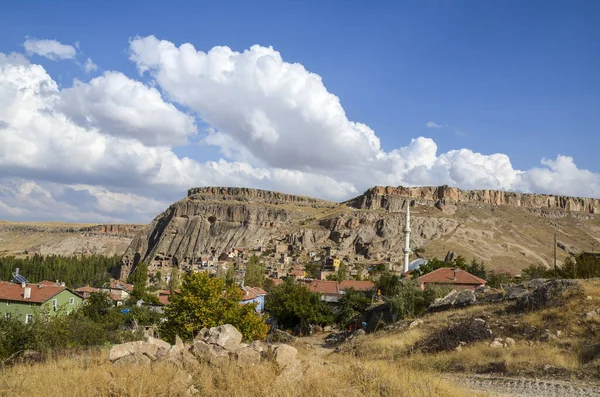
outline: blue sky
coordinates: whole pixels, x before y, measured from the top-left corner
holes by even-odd
[[[431,138],[439,155],[461,149],[485,156],[504,153],[519,176],[509,175],[510,183],[472,182],[463,177],[470,167],[456,158],[454,171],[445,159],[427,162],[427,178],[421,170],[399,176],[384,175],[372,182],[398,184],[448,183],[467,188],[493,188],[600,197],[599,166],[596,153],[600,145],[600,3],[593,1],[504,1],[500,2],[462,1],[366,2],[351,1],[303,2],[197,2],[171,1],[121,2],[42,1],[5,3],[0,18],[0,53],[24,53],[25,38],[56,41],[78,47],[76,58],[56,62],[35,54],[26,54],[31,64],[40,64],[61,90],[72,86],[74,78],[86,83],[108,72],[120,72],[130,79],[158,89],[165,101],[196,120],[197,132],[183,142],[170,143],[170,150],[180,159],[186,156],[200,164],[216,160],[247,164],[257,169],[311,172],[343,184],[338,195],[319,188],[301,188],[301,183],[285,184],[263,179],[223,178],[223,184],[234,183],[305,193],[339,200],[368,188],[370,179],[344,177],[350,166],[326,172],[310,159],[302,157],[287,166],[281,159],[267,156],[259,147],[245,145],[242,135],[226,129],[227,112],[219,115],[220,122],[204,120],[206,112],[216,112],[191,92],[172,87],[166,77],[168,64],[150,64],[151,72],[139,74],[140,63],[131,60],[130,38],[154,36],[177,47],[188,42],[204,53],[218,45],[241,53],[256,44],[277,50],[285,64],[299,63],[309,72],[319,75],[328,92],[338,97],[348,120],[366,124],[380,140],[380,151],[387,155],[410,144],[412,138]],[[28,172],[0,164],[0,171],[12,179],[4,199],[5,214],[0,205],[0,217],[40,217],[39,209],[17,208],[14,191],[26,181],[32,181],[56,200],[64,196],[64,189],[86,190],[94,196],[143,195],[161,185],[157,182],[129,192],[97,175],[64,176],[64,171]],[[252,158],[224,154],[224,145],[197,145],[206,135],[206,127],[213,127],[249,151]],[[185,183],[206,183],[215,181],[182,177],[176,194],[155,196],[156,204],[150,209],[140,209],[139,219],[147,219],[150,213],[183,192]],[[70,209],[73,219],[122,220],[128,216],[110,211],[111,205],[104,211]],[[541,174],[529,170],[549,167],[540,163],[542,159],[559,162],[559,155],[571,158],[573,164]],[[412,170],[411,156],[405,153],[390,166]],[[81,66],[89,57],[99,68],[88,74]],[[259,111],[262,105],[276,130],[284,125],[274,122],[266,104],[251,103]],[[503,172],[504,167],[486,166],[490,174]],[[429,177],[447,166],[449,176]],[[426,127],[427,122],[435,122],[440,128]],[[113,134],[95,125],[101,134]],[[582,184],[592,185],[586,189],[576,187]],[[210,94],[219,97],[218,87]],[[278,130],[282,141],[286,133]]]

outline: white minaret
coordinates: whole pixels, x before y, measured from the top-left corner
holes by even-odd
[[[404,231],[404,246],[403,250],[404,256],[403,273],[409,272],[409,257],[411,252],[410,247],[410,236],[411,232],[410,225],[410,200],[407,199],[406,204],[406,221]]]

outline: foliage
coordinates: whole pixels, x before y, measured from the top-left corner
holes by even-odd
[[[371,300],[362,293],[352,288],[345,290],[344,295],[339,299],[336,314],[336,323],[342,327],[346,326],[358,315],[364,312],[369,307]]]
[[[48,256],[42,256],[37,254],[26,258],[17,258],[13,256],[0,257],[0,280],[9,281],[12,279],[12,273],[19,267],[20,274],[24,275],[29,281],[35,283],[44,280],[48,280],[52,281],[59,280],[66,283],[67,287],[77,288],[88,284],[94,286],[99,287],[110,280],[112,272],[116,272],[120,267],[121,260],[119,256],[109,257],[99,255],[66,257],[54,255]]]
[[[160,315],[145,307],[138,307],[128,308],[124,314],[121,310],[125,307],[114,307],[109,303],[107,293],[98,293],[91,296],[88,303],[79,310],[67,314],[63,312],[50,316],[47,310],[40,310],[34,315],[34,319],[26,324],[22,321],[17,319],[0,318],[0,362],[12,357],[17,357],[27,350],[37,351],[42,353],[70,349],[84,348],[125,342],[140,338],[141,334],[132,332],[135,325],[156,325],[160,320]]]
[[[233,285],[227,285],[223,279],[212,277],[205,273],[194,273],[183,277],[180,292],[170,296],[170,304],[164,308],[167,321],[161,327],[162,335],[168,340],[173,341],[177,335],[188,340],[193,339],[202,328],[208,328],[226,324],[230,324],[236,327],[242,334],[245,340],[261,339],[265,337],[268,328],[264,321],[263,317],[255,312],[256,304],[241,305],[242,290],[238,287]]]
[[[569,257],[566,259],[564,264],[558,267],[557,269],[547,268],[542,265],[531,265],[522,271],[522,278],[525,280],[529,280],[537,278],[550,278],[583,279],[600,277],[600,259],[591,255],[581,254],[574,258]]]
[[[417,278],[440,268],[447,267],[456,267],[466,271],[482,279],[487,279],[487,274],[484,266],[482,262],[478,262],[475,258],[469,264],[464,257],[459,255],[450,263],[435,258],[428,260],[427,264],[422,264],[419,268],[413,271],[413,278]]]
[[[402,281],[395,275],[391,273],[383,273],[376,285],[382,295],[390,304],[391,309],[394,314],[400,318],[417,316],[423,313],[436,298],[443,297],[448,293],[448,289],[432,286],[427,286],[423,292],[416,281],[406,279]]]
[[[318,277],[318,273],[320,269],[320,264],[317,262],[312,262],[305,264],[304,269],[307,275],[307,277],[312,278],[314,279]]]
[[[254,254],[249,260],[246,267],[246,271],[244,281],[245,286],[258,287],[262,287],[264,283],[265,275],[265,267],[264,263],[261,263],[259,257]]]
[[[338,269],[337,274],[337,280],[340,282],[344,280],[346,280],[347,276],[346,264],[343,262],[341,262]]]
[[[400,287],[401,282],[398,276],[392,273],[387,272],[380,275],[379,279],[376,283],[377,288],[384,297],[390,297],[397,293],[397,289]]]
[[[508,274],[502,273],[492,273],[488,275],[488,276],[486,285],[492,288],[499,288],[503,285],[510,284],[514,281],[513,280]]]
[[[169,288],[170,294],[172,294],[176,291],[179,286],[180,280],[179,273],[178,269],[174,268],[171,273],[171,276],[169,282]]]
[[[270,292],[275,285],[275,284],[272,278],[265,278],[265,280],[263,284],[263,288],[266,292]]]
[[[326,303],[321,300],[321,295],[310,291],[304,286],[293,282],[293,280],[287,279],[284,283],[272,289],[270,293],[266,296],[265,308],[279,323],[283,328],[292,329],[298,326],[303,330],[310,325],[324,325],[333,323],[334,317],[332,311]]]
[[[145,286],[148,280],[148,265],[143,262],[139,262],[136,267],[134,271],[127,277],[127,282],[134,285],[141,284]]]

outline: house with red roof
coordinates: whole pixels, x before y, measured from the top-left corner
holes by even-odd
[[[365,293],[371,293],[375,288],[375,284],[371,281],[344,280],[341,282],[326,280],[314,280],[304,285],[312,292],[319,293],[324,301],[334,303],[338,301],[340,297],[344,294],[346,290],[351,289]]]
[[[255,287],[241,286],[242,290],[244,294],[241,300],[241,304],[257,303],[256,310],[257,312],[262,313],[264,310],[265,297],[267,294],[267,292],[261,288]]]
[[[485,286],[486,281],[470,273],[458,268],[445,267],[437,269],[418,278],[421,290],[424,290],[427,285],[431,285],[443,287],[449,287],[455,289],[469,289],[474,290],[481,286]]]
[[[82,297],[61,284],[48,281],[43,281],[39,283],[20,283],[4,282],[0,281],[0,316],[19,320],[28,323],[32,321],[36,313],[44,312],[50,315],[55,315],[61,312],[68,313],[78,308],[82,305],[83,301]]]

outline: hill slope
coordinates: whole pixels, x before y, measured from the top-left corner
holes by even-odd
[[[53,223],[23,223],[0,221],[0,256],[7,255],[41,254],[46,255],[80,255],[99,254],[109,256],[122,255],[134,236],[146,226],[139,225],[105,225],[83,224]]]
[[[558,258],[561,262],[571,253],[581,250],[592,251],[600,246],[600,200],[583,198],[502,192],[489,190],[467,191],[444,186],[411,188],[397,187],[375,187],[347,202],[339,203],[255,189],[212,187],[190,189],[186,198],[172,205],[155,219],[147,230],[138,233],[124,255],[125,272],[140,260],[159,266],[196,264],[202,256],[222,254],[237,246],[251,249],[272,248],[279,242],[292,246],[292,251],[299,255],[328,246],[338,249],[338,255],[347,257],[351,262],[357,255],[372,259],[400,260],[403,241],[404,209],[407,202],[414,201],[411,247],[424,247],[426,257],[442,257],[451,250],[470,258],[482,259],[488,266],[519,270],[531,264],[551,265],[553,252],[553,239],[556,232],[561,248]]]

